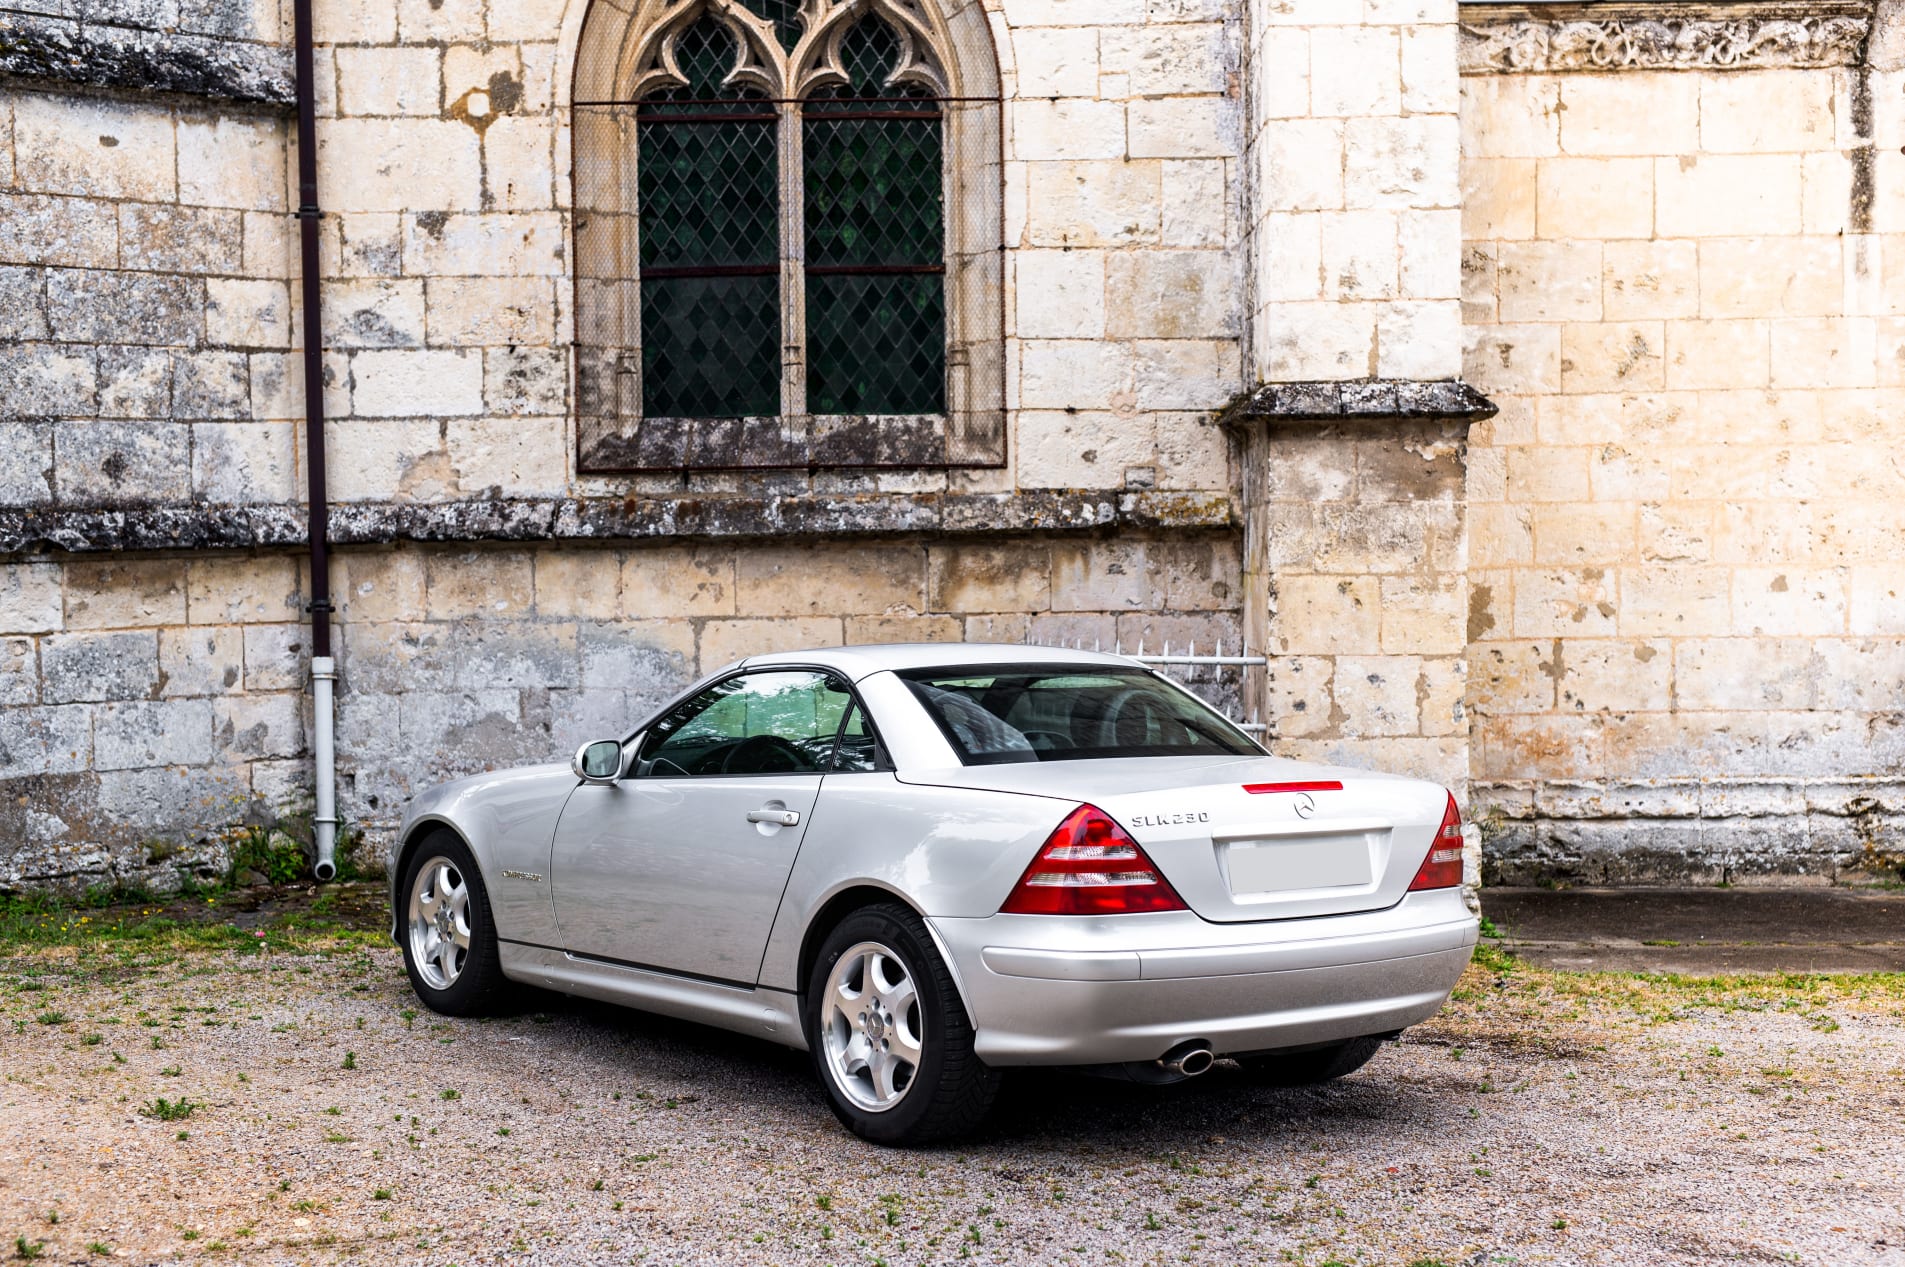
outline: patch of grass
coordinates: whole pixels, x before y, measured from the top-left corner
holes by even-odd
[[[164,1097],[158,1097],[142,1106],[140,1110],[142,1115],[159,1121],[170,1122],[185,1120],[200,1106],[182,1097],[176,1100],[169,1100]]]
[[[354,1051],[347,1050],[341,1067],[345,1070],[354,1070],[358,1067]]]
[[[373,1199],[379,1201],[389,1201],[392,1197],[392,1191],[387,1188],[379,1188],[373,1191]]]
[[[444,1089],[439,1092],[440,1101],[455,1101],[460,1099],[460,1091],[453,1089]]]
[[[39,1013],[36,1019],[41,1025],[52,1026],[66,1024],[69,1018],[62,1012],[55,1010],[50,1010]]]
[[[35,1260],[42,1256],[45,1244],[44,1240],[28,1242],[23,1234],[15,1238],[14,1246],[16,1257],[23,1260]]]

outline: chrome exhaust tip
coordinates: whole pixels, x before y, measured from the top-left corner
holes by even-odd
[[[1215,1057],[1211,1048],[1200,1040],[1193,1040],[1173,1048],[1156,1062],[1157,1066],[1164,1071],[1187,1078],[1199,1076],[1209,1071],[1213,1066]]]

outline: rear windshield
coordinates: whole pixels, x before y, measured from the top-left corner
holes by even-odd
[[[1261,755],[1263,750],[1207,705],[1144,669],[1119,667],[1009,666],[1001,667],[911,670],[898,673],[946,734],[966,765],[1152,756],[1219,755]]]

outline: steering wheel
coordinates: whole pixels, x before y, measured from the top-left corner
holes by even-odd
[[[757,774],[795,772],[811,772],[816,768],[810,758],[791,742],[775,735],[756,735],[743,740],[729,748],[721,762],[721,773]]]

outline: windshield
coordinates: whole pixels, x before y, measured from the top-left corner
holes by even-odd
[[[1136,668],[1089,666],[1008,666],[1000,667],[910,670],[897,673],[944,731],[966,765],[1150,756],[1261,755],[1263,750],[1210,707],[1150,672]]]

